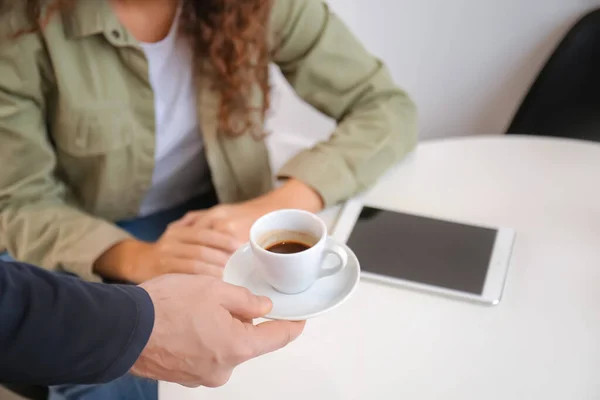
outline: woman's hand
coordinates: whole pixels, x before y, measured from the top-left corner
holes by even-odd
[[[198,230],[211,229],[234,237],[242,242],[248,241],[250,228],[257,219],[266,214],[273,211],[286,208],[294,208],[314,212],[320,211],[323,206],[322,198],[311,188],[299,181],[291,179],[279,188],[259,198],[238,204],[228,205],[219,205],[207,210],[191,212],[175,224],[186,226],[191,226]]]
[[[219,205],[207,210],[197,211],[188,213],[184,218],[177,222],[180,226],[188,227],[188,229],[209,230],[234,237],[241,242],[247,242],[249,238],[249,232],[252,225],[257,219],[273,210],[268,204],[262,204],[258,202],[246,202],[244,203],[229,205]]]
[[[180,220],[173,223],[156,243],[147,243],[134,240],[130,240],[119,243],[101,255],[94,265],[94,271],[105,278],[140,283],[157,276],[169,273],[204,274],[221,277],[225,265],[230,256],[248,239],[250,229],[253,223],[264,214],[283,208],[293,208],[316,212],[323,208],[322,198],[312,189],[303,183],[292,178],[282,186],[266,195],[243,203],[231,205],[219,205],[207,210],[191,212]]]
[[[189,226],[179,223],[175,223],[170,225],[158,241],[154,243],[148,243],[132,240],[121,242],[103,254],[97,261],[94,267],[96,272],[104,277],[136,283],[141,283],[158,276],[169,273],[192,274],[203,274],[221,278],[224,267],[230,256],[241,246],[241,242],[232,235],[220,231],[203,228]]]

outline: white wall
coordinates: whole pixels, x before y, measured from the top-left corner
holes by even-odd
[[[503,132],[534,77],[560,39],[574,22],[585,12],[600,6],[600,0],[330,0],[331,7],[342,17],[369,49],[388,64],[398,84],[408,90],[419,106],[422,139],[459,135]],[[325,138],[331,130],[332,124],[296,99],[278,75],[275,79],[277,83],[272,120],[269,126],[275,137],[284,134],[314,139]]]

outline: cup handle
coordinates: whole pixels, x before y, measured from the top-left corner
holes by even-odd
[[[335,242],[331,239],[329,239],[326,244],[323,260],[329,255],[332,254],[338,258],[340,262],[338,265],[333,268],[324,268],[322,267],[319,275],[319,279],[330,276],[336,274],[344,269],[348,263],[348,255],[344,248]]]

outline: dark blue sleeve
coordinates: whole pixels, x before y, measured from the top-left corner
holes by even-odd
[[[110,381],[128,372],[147,343],[154,324],[154,308],[150,297],[143,289],[133,286],[97,284],[85,282],[77,278],[54,274],[26,264],[0,262],[0,382],[48,385],[71,383],[101,383]]]

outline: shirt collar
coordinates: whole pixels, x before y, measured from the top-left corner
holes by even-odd
[[[94,35],[102,33],[109,34],[117,32],[125,37],[126,33],[123,27],[110,7],[108,0],[76,0],[71,7],[62,11],[63,22],[67,37],[76,38],[80,38]]]

